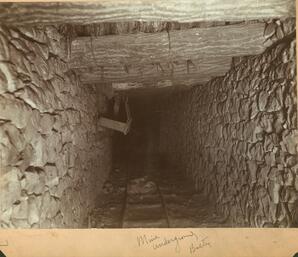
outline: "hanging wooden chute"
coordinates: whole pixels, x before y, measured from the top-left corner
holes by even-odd
[[[100,117],[99,121],[99,125],[103,127],[121,132],[125,135],[127,135],[130,129],[131,124],[132,120],[130,111],[128,103],[128,97],[125,97],[125,105],[126,117],[126,122],[123,122],[103,117]],[[120,103],[119,100],[120,98],[116,99],[115,98],[115,102],[114,111],[119,112],[118,108],[119,108]]]

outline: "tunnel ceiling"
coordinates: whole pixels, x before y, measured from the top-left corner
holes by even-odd
[[[75,70],[84,84],[96,84],[111,85],[116,89],[125,89],[149,87],[156,88],[174,86],[191,86],[205,83],[214,77],[224,75],[230,68],[232,57],[259,54],[265,50],[273,41],[266,41],[265,29],[269,18],[295,17],[295,0],[274,0],[260,1],[256,0],[236,1],[228,0],[196,1],[192,0],[182,1],[175,0],[163,1],[149,1],[143,0],[136,2],[125,0],[103,1],[83,3],[1,3],[0,22],[13,25],[60,24],[72,29],[66,30],[71,38],[69,67]]]
[[[114,88],[149,87],[147,86],[160,87],[183,85],[190,86],[207,82],[213,77],[223,75],[229,70],[231,62],[233,56],[255,55],[263,52],[266,46],[264,34],[265,22],[253,22],[219,26],[199,27],[178,30],[170,29],[149,33],[144,32],[99,36],[95,37],[89,36],[77,37],[72,41],[70,66],[79,74],[83,83],[112,83]]]
[[[295,17],[295,0],[268,0],[264,1],[256,0],[245,0],[241,1],[227,0],[166,0],[140,0],[136,1],[126,0],[100,0],[89,2],[76,2],[10,3],[1,3],[0,23],[24,25],[29,24],[71,23],[82,24],[89,24],[101,22],[149,21],[168,21],[187,22],[210,21],[228,21],[251,20],[268,18]]]

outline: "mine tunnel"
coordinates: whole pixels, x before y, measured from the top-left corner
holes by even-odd
[[[59,16],[59,22],[50,22],[55,15],[44,16],[38,12],[30,17],[25,15],[27,6],[19,4],[24,15],[15,20],[12,15],[18,7],[17,3],[15,8],[4,4],[0,17],[0,218],[1,228],[124,228],[225,227],[298,227],[297,107],[295,18],[291,17],[225,21],[180,22],[176,21],[108,21],[70,22],[72,15]]]

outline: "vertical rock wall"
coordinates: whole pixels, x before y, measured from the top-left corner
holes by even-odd
[[[295,35],[285,39],[259,56],[235,58],[231,70],[223,77],[216,78],[205,85],[194,88],[190,92],[174,94],[169,98],[168,102],[161,103],[161,109],[165,110],[161,116],[160,150],[171,167],[185,173],[194,180],[197,190],[207,195],[220,213],[235,225],[264,227],[269,226],[297,226],[297,194],[298,190],[297,135],[297,104]]]
[[[48,26],[37,28],[0,28],[0,192],[0,221],[1,227],[13,227],[20,228],[81,227],[99,192],[103,181],[110,169],[110,139],[97,125],[99,113],[105,111],[105,104],[104,100],[95,88],[82,86],[74,73],[68,68],[67,59],[67,40],[59,34],[55,26]]]

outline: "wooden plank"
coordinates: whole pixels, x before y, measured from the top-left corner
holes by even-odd
[[[128,21],[124,22],[106,22],[90,24],[83,25],[81,24],[66,24],[70,31],[71,30],[74,35],[79,36],[93,36],[93,37],[109,35],[126,34],[137,33],[141,32],[146,33],[154,33],[161,32],[169,30],[181,30],[199,27],[204,28],[218,26],[222,26],[226,24],[226,21],[207,21],[180,23],[176,21]],[[239,23],[256,22],[255,20],[253,21],[240,21],[228,22],[231,24]]]
[[[148,21],[157,20],[187,22],[213,20],[211,21],[222,20],[232,21],[235,20],[247,20],[268,18],[275,17],[295,17],[295,0],[244,0],[240,1],[228,0],[166,0],[140,0],[136,1],[126,0],[100,0],[91,2],[70,2],[16,3],[1,3],[0,22],[12,25],[37,24],[67,23],[88,24],[98,22],[133,21],[139,20]]]
[[[142,64],[142,62],[151,63],[158,62],[162,56],[168,55],[169,44],[167,32],[162,32],[160,33],[143,33],[119,35],[108,35],[106,36],[93,38],[89,37],[82,37],[75,39],[72,43],[71,49],[72,53],[71,58],[71,64],[73,68],[80,67],[92,67],[97,66],[112,67],[116,65],[120,66],[122,71],[127,73],[134,72],[129,65],[135,62],[138,66]],[[124,65],[128,65],[126,72]]]
[[[127,123],[117,121],[102,117],[100,117],[99,121],[99,125],[103,127],[118,131],[123,133],[126,134],[127,129],[128,131],[128,126],[131,124],[125,124]]]
[[[104,83],[114,85],[116,86],[112,87],[116,90],[125,90],[131,88],[154,87],[179,86],[177,85],[190,86],[203,84],[209,81],[211,78],[224,75],[229,69],[232,59],[232,58],[219,58],[217,63],[215,59],[213,62],[206,63],[202,63],[200,71],[182,74],[177,74],[174,76],[168,75],[164,75],[152,74],[152,76],[149,75],[145,77],[139,76],[129,77],[122,77],[120,76],[116,78],[111,76],[110,79],[106,78],[103,81],[96,72],[90,73],[83,72],[79,68],[80,79],[83,84],[100,84]],[[214,65],[212,68],[212,64]]]
[[[166,80],[170,80],[173,84],[182,83],[186,85],[205,83],[212,77],[224,75],[230,67],[231,61],[233,56],[238,56],[259,54],[265,50],[263,33],[265,24],[260,22],[252,24],[243,24],[222,26],[206,28],[196,28],[184,30],[176,30],[170,31],[169,36],[167,32],[153,33],[143,33],[105,36],[93,38],[91,42],[90,37],[81,37],[74,40],[72,44],[72,54],[70,62],[70,66],[78,72],[83,83],[94,83],[98,82],[117,83],[133,83],[134,87],[145,86],[150,83],[153,86]]]

